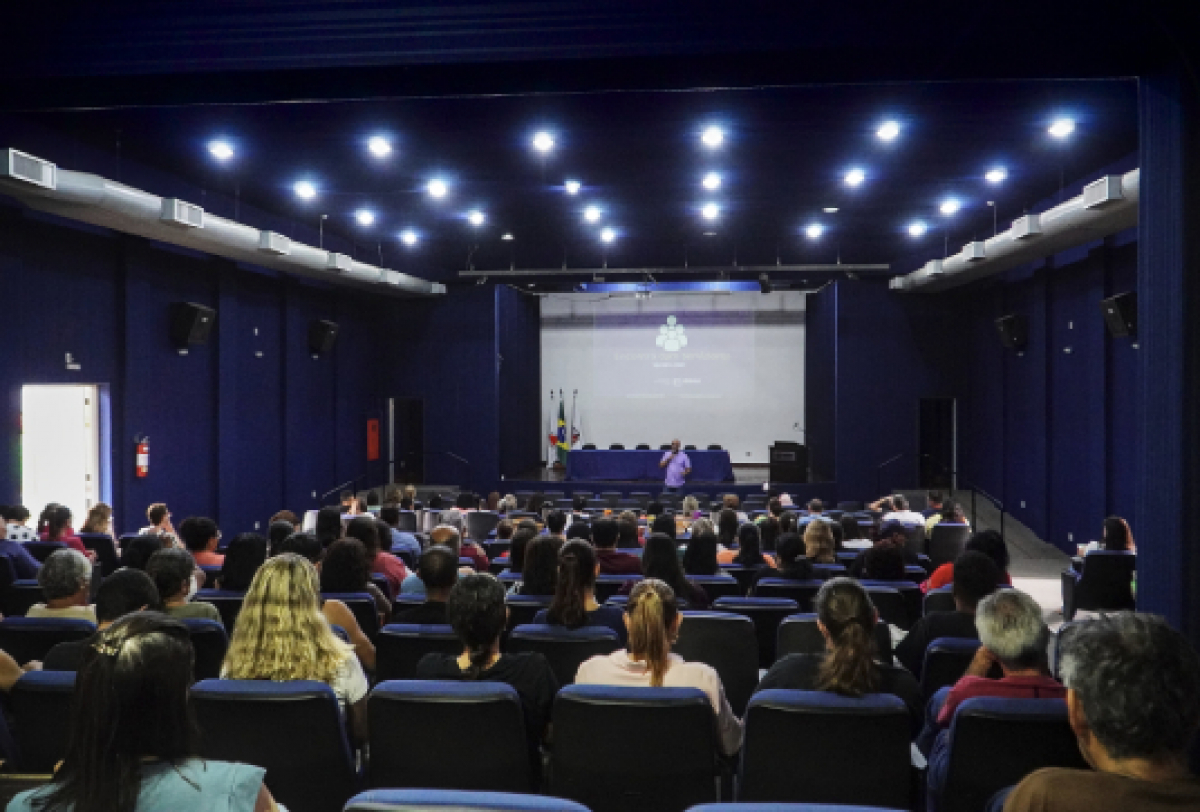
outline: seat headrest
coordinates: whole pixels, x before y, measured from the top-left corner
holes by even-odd
[[[371,693],[372,698],[383,697],[416,701],[427,700],[484,701],[509,700],[519,703],[521,698],[513,687],[505,683],[480,681],[410,680],[388,680],[377,685]]]
[[[13,691],[35,691],[72,692],[76,681],[76,671],[46,671],[38,670],[23,673],[19,678],[14,687]]]
[[[755,693],[747,706],[747,710],[758,707],[804,712],[838,713],[876,715],[889,715],[895,713],[908,717],[909,711],[903,701],[894,695],[885,693],[867,694],[859,698],[847,697],[827,691],[816,691],[769,689]]]
[[[194,698],[202,698],[240,700],[269,700],[290,701],[306,699],[325,699],[336,704],[337,698],[332,688],[327,683],[311,680],[300,680],[281,682],[265,680],[217,679],[204,679],[192,686],[191,693]]]
[[[40,618],[15,616],[17,617],[7,617],[0,621],[0,629],[10,631],[64,632],[66,631],[93,632],[97,629],[96,624],[88,620],[75,618]]]
[[[452,626],[448,624],[397,624],[386,624],[380,631],[380,635],[402,637],[418,637],[437,638],[448,637],[452,638],[456,636]]]
[[[363,792],[351,798],[345,807],[345,812],[388,812],[392,810],[408,812],[433,812],[446,809],[464,812],[588,812],[587,808],[572,801],[554,797],[486,791],[437,790],[425,789],[377,789]]]
[[[955,722],[961,718],[1018,719],[1051,721],[1060,720],[1065,723],[1068,718],[1066,701],[1062,699],[1022,699],[987,697],[977,697],[966,700],[959,705],[955,712]]]
[[[706,693],[697,688],[685,688],[621,687],[598,685],[582,685],[576,684],[563,687],[557,695],[556,702],[565,701],[596,705],[620,705],[669,706],[687,706],[698,704],[712,708]]]
[[[617,640],[618,636],[614,630],[606,626],[586,626],[574,629],[543,624],[523,624],[515,627],[509,635],[509,639],[529,639],[563,641],[580,641]]]
[[[799,605],[794,599],[782,598],[745,597],[740,598],[722,597],[713,603],[714,608],[720,609],[734,607],[748,609],[760,608],[765,609],[798,609]]]
[[[224,637],[227,636],[224,625],[219,621],[213,620],[209,618],[179,618],[185,624],[192,635],[199,634],[219,634]]]

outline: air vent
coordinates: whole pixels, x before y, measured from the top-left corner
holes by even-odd
[[[271,231],[264,230],[260,232],[259,250],[268,253],[278,255],[288,255],[290,252],[291,240],[285,236]]]
[[[4,176],[29,183],[49,189],[56,189],[56,166],[52,163],[12,149],[7,149],[4,163],[0,173]]]
[[[349,273],[353,265],[351,258],[343,254],[332,252],[328,252],[327,268],[330,270],[341,273]]]
[[[202,228],[204,212],[203,208],[175,198],[164,198],[162,204],[161,217],[163,221],[190,228]]]
[[[1029,214],[1015,220],[1012,225],[1012,234],[1015,239],[1026,239],[1040,235],[1042,232],[1039,215],[1035,214]]]
[[[1120,176],[1110,175],[1104,177],[1085,186],[1083,192],[1083,203],[1085,209],[1098,208],[1123,199]]]
[[[907,289],[906,279],[902,276],[897,276],[889,280],[889,290],[898,290],[902,291]]]
[[[979,261],[985,259],[985,243],[982,241],[973,241],[966,244],[961,252],[965,260],[970,261]]]

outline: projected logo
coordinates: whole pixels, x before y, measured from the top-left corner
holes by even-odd
[[[688,340],[685,334],[683,325],[677,323],[676,317],[672,315],[667,318],[667,323],[659,327],[659,334],[656,338],[656,345],[668,352],[676,352],[687,346]]]

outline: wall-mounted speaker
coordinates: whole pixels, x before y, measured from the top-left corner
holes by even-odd
[[[322,355],[330,353],[334,346],[339,329],[336,323],[325,320],[314,320],[310,325],[308,335],[308,345],[310,353],[314,355]]]
[[[1005,348],[1015,350],[1019,352],[1026,348],[1028,341],[1028,320],[1025,315],[1015,314],[999,318],[995,322],[1001,343]]]
[[[1113,296],[1101,301],[1101,309],[1107,328],[1113,337],[1129,337],[1136,336],[1137,326],[1137,297],[1136,292],[1130,291]]]
[[[170,339],[177,348],[182,349],[207,343],[212,328],[215,323],[217,312],[213,309],[199,304],[188,302],[176,302],[171,305],[170,320]]]

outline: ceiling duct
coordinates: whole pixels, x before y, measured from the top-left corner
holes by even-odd
[[[1010,228],[987,240],[968,243],[960,252],[944,259],[932,260],[917,271],[891,279],[892,290],[930,292],[950,289],[1136,226],[1138,221],[1139,170],[1135,169],[1123,175],[1106,176],[1087,185],[1083,193],[1039,214],[1029,214],[1015,220]]]
[[[259,229],[205,212],[201,207],[173,198],[163,198],[93,174],[66,170],[38,158],[8,148],[0,160],[0,190],[36,210],[138,236],[311,279],[399,296],[424,296],[444,294],[446,286],[406,274],[357,261],[349,257],[293,241],[284,236]]]

